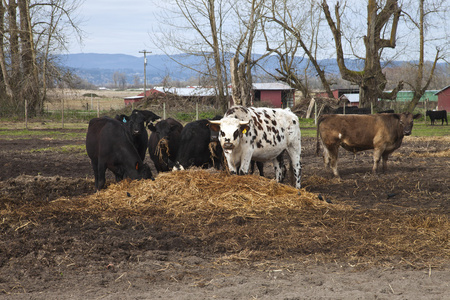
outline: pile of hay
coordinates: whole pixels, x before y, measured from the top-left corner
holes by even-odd
[[[191,169],[186,171],[170,172],[160,174],[155,181],[147,180],[133,181],[125,180],[116,184],[112,184],[108,188],[90,196],[85,199],[90,207],[98,211],[132,211],[138,214],[152,207],[159,210],[163,210],[168,214],[175,216],[208,212],[215,213],[230,213],[235,216],[250,217],[282,210],[300,210],[310,208],[322,208],[331,206],[324,201],[319,200],[316,194],[294,188],[260,176],[249,175],[245,176],[231,176],[224,172],[219,172],[212,170]]]

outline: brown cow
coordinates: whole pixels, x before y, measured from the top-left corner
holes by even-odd
[[[409,113],[392,114],[384,113],[386,114],[368,115],[324,115],[320,117],[318,121],[316,155],[319,150],[319,141],[324,146],[324,157],[325,167],[330,166],[335,176],[339,178],[337,167],[338,150],[340,145],[347,150],[355,153],[359,151],[374,149],[374,156],[373,172],[376,173],[378,164],[381,158],[383,162],[383,172],[386,172],[386,166],[389,154],[399,148],[405,135],[410,135],[413,125],[413,119],[420,118],[420,114],[413,115]]]

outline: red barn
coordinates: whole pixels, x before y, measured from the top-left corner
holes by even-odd
[[[440,110],[445,110],[450,111],[450,85],[435,93],[438,97],[438,102],[437,109]]]
[[[281,108],[292,107],[294,104],[294,97],[295,89],[284,83],[253,83],[253,90],[255,98],[255,101],[259,101],[267,103],[275,107]]]
[[[144,93],[140,93],[139,95],[135,96],[125,97],[124,99],[125,105],[127,105],[141,101],[144,97]],[[149,89],[151,90],[146,90],[146,97],[148,97],[153,94],[159,93],[164,94],[164,93],[155,89]]]

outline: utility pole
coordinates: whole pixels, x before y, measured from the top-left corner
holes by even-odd
[[[139,51],[139,53],[143,53],[144,55],[144,100],[146,97],[146,69],[147,61],[146,54],[148,53],[152,53],[151,51],[143,50],[141,51]]]

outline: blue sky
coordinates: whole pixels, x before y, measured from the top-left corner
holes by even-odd
[[[69,44],[69,53],[94,53],[127,54],[141,57],[143,55],[138,52],[144,50],[152,51],[152,54],[160,54],[159,50],[152,45],[149,35],[157,25],[154,19],[154,15],[158,8],[153,1],[147,0],[135,0],[131,1],[115,0],[86,0],[78,10],[79,18],[83,20],[79,26],[85,33],[84,41],[81,45],[74,40]]]
[[[144,55],[138,52],[144,50],[150,51],[154,54],[162,54],[162,51],[155,46],[152,41],[150,35],[156,33],[160,27],[155,16],[162,16],[162,7],[170,5],[168,0],[135,0],[131,1],[117,0],[85,0],[78,11],[79,18],[83,20],[79,27],[86,33],[83,42],[80,46],[73,38],[69,46],[69,53],[95,53],[126,54],[140,57]],[[449,28],[448,25],[449,19],[447,18],[441,28],[430,28],[431,31],[445,35],[444,31],[448,32]],[[429,60],[434,58],[435,49],[433,45],[427,52]],[[448,51],[448,48],[441,45],[441,50]],[[401,43],[398,44],[397,51],[401,51]],[[407,50],[404,54],[411,52],[410,45]],[[400,42],[402,34],[399,31],[398,35]],[[411,59],[408,55],[404,55],[406,60]],[[334,56],[334,51],[333,47],[330,53]],[[418,58],[415,53],[413,57]]]

